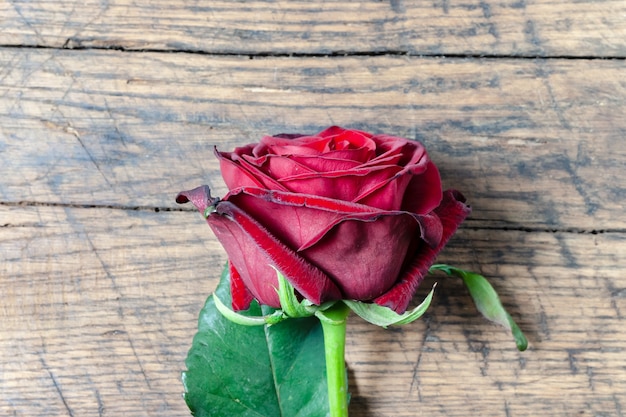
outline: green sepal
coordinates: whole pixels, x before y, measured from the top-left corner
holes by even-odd
[[[225,318],[234,323],[246,326],[255,326],[272,325],[278,323],[286,318],[281,310],[277,310],[270,314],[262,316],[248,316],[237,313],[226,306],[215,293],[212,296],[216,308]]]
[[[290,318],[301,318],[313,316],[319,311],[325,311],[336,303],[336,301],[325,302],[318,306],[307,299],[299,301],[295,293],[295,289],[283,275],[278,271],[276,271],[279,285],[277,291],[282,310],[285,315]]]
[[[502,305],[498,295],[486,278],[481,275],[444,264],[436,264],[431,266],[429,272],[438,271],[442,271],[452,276],[456,276],[462,278],[478,310],[486,318],[501,325],[510,330],[515,340],[516,345],[519,351],[527,350],[528,342],[525,336],[519,327]]]
[[[421,304],[413,309],[402,314],[399,314],[387,307],[381,306],[374,303],[365,303],[357,301],[343,300],[344,303],[355,313],[362,318],[370,323],[386,328],[391,325],[401,325],[410,323],[421,317],[429,307],[434,293],[435,285]]]
[[[206,208],[203,213],[204,218],[207,219],[210,215],[216,211],[216,207],[215,205],[211,205]]]
[[[306,299],[301,302],[298,299],[295,293],[295,289],[279,271],[276,271],[278,280],[279,287],[277,291],[279,296],[281,307],[284,313],[289,317],[293,318],[308,317],[313,315],[315,311],[312,304]]]

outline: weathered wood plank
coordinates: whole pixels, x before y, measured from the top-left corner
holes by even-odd
[[[0,414],[21,416],[188,415],[180,394],[179,374],[196,325],[196,314],[216,282],[225,255],[197,213],[43,207],[0,207],[0,291],[2,295],[0,345]],[[351,416],[524,416],[621,415],[626,389],[626,333],[623,315],[626,309],[623,260],[626,255],[626,235],[618,233],[588,234],[461,229],[439,260],[479,271],[489,276],[532,343],[528,352],[518,354],[507,332],[479,318],[460,282],[440,277],[435,303],[424,320],[396,330],[377,329],[353,317],[350,322],[347,359],[350,365],[353,396]]]
[[[0,50],[0,179],[0,202],[34,202],[88,205],[175,207],[173,196],[180,190],[207,183],[223,196],[224,190],[212,152],[214,144],[225,150],[259,139],[263,134],[296,131],[311,133],[336,124],[423,140],[440,168],[446,184],[464,191],[474,207],[472,225],[585,230],[626,229],[623,207],[626,186],[623,172],[626,150],[622,145],[626,130],[626,84],[623,78],[626,62],[619,60],[548,60],[434,59],[400,57],[272,58],[214,57],[188,54],[126,53],[111,51],[9,50]]]
[[[415,54],[447,54],[547,56],[626,56],[626,4],[621,0],[582,0],[577,2],[542,0],[530,2],[523,0],[449,2],[445,0],[429,2],[413,2],[400,0],[355,2],[343,1],[312,2],[306,1],[248,1],[244,2],[216,1],[207,2],[167,1],[136,2],[126,0],[102,1],[36,1],[9,0],[0,4],[0,44],[78,48],[89,47],[107,48],[188,50],[224,53],[256,54],[261,53],[292,53],[315,54],[394,51]]]
[[[199,219],[190,213],[153,213],[112,210],[87,210],[24,207],[1,209],[2,227],[0,234],[0,290],[2,294],[0,345],[0,386],[0,414],[22,416],[70,415],[79,416],[115,415],[186,415],[180,376],[204,295],[210,292],[223,261],[215,242],[202,239],[202,230],[192,227]]]

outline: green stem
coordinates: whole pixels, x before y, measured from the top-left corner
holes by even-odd
[[[323,329],[327,377],[330,411],[330,417],[348,417],[348,385],[345,360],[346,320],[350,310],[344,303],[338,302],[332,307],[324,311],[318,311],[317,315],[321,322]]]

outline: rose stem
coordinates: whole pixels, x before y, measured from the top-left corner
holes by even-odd
[[[320,317],[323,330],[329,400],[331,417],[348,417],[348,385],[345,360],[346,320],[350,310],[344,303],[338,302],[331,308],[323,312],[323,317]]]

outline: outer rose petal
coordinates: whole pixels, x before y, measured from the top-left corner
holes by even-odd
[[[386,293],[374,300],[377,304],[388,307],[400,314],[405,312],[417,288],[433,263],[437,255],[442,249],[461,223],[471,213],[471,208],[465,204],[465,198],[460,192],[453,190],[449,190],[444,193],[441,205],[433,212],[439,216],[443,225],[443,235],[440,243],[436,248],[432,248],[422,245],[417,248],[417,252],[414,259],[397,283]]]
[[[230,190],[243,186],[254,186],[267,188],[284,190],[285,188],[274,179],[263,172],[256,166],[252,164],[245,159],[245,155],[241,156],[233,152],[220,152],[215,148],[215,154],[220,162],[220,168],[224,181]]]
[[[404,216],[407,223],[414,222],[412,228],[419,224],[422,239],[432,246],[437,246],[441,240],[442,228],[439,218],[435,215],[417,215],[404,211],[387,211],[368,206],[311,195],[268,190],[250,187],[244,187],[231,191],[224,199],[230,201],[264,225],[274,236],[289,247],[298,251],[303,251],[316,244],[334,227],[342,222],[350,220],[368,223],[373,223],[384,217]],[[361,242],[354,235],[354,246],[362,246]],[[380,227],[370,225],[366,227]]]
[[[249,308],[250,304],[253,299],[253,295],[247,288],[239,273],[234,266],[231,261],[228,262],[231,281],[231,288],[232,308],[236,311],[245,310]]]
[[[392,287],[397,278],[409,247],[418,227],[413,218],[407,215],[380,216],[374,221],[347,220],[337,225],[315,245],[303,251],[303,256],[332,276],[333,280],[341,289],[346,299],[350,299],[366,301],[374,299]]]
[[[278,286],[276,271],[272,269],[271,265],[277,268],[302,296],[316,304],[331,300],[337,300],[342,298],[340,290],[324,273],[314,266],[309,264],[297,254],[281,243],[264,228],[247,214],[230,202],[224,201],[217,203],[216,212],[212,213],[207,220],[213,231],[225,249],[229,258],[239,273],[246,286],[259,302],[276,308],[281,307],[276,290]]]
[[[176,198],[176,203],[183,204],[191,201],[194,206],[203,214],[208,207],[213,206],[219,202],[219,198],[215,198],[211,196],[209,187],[206,184],[196,188],[188,191],[184,191],[179,193]]]
[[[288,247],[297,248],[302,257],[325,272],[341,290],[346,298],[368,301],[380,295],[394,284],[403,265],[408,249],[418,237],[416,229],[421,228],[421,238],[436,247],[441,240],[443,230],[439,219],[436,215],[418,216],[407,212],[378,210],[371,207],[314,196],[265,190],[256,188],[242,188],[229,193],[225,198],[244,212],[255,215],[269,232]]]
[[[388,146],[389,148],[385,155],[401,151],[402,156],[398,161],[398,165],[402,167],[397,174],[387,180],[376,185],[353,201],[363,204],[395,210],[405,209],[402,199],[412,193],[420,193],[411,200],[424,201],[420,207],[416,205],[417,211],[407,210],[418,214],[426,214],[436,207],[442,199],[441,184],[438,171],[435,166],[430,160],[423,146],[418,143],[411,143],[404,139],[382,135],[374,138],[381,143],[381,147]],[[407,188],[412,184],[421,184],[421,187],[412,189]]]
[[[406,188],[401,208],[404,210],[419,214],[429,213],[439,205],[442,199],[441,182],[439,172],[435,164],[429,161],[426,171],[421,175],[412,177]]]

